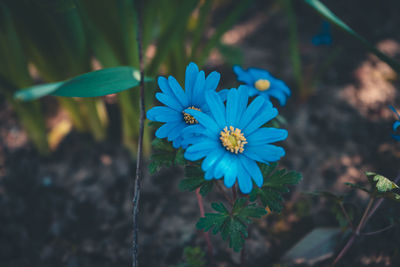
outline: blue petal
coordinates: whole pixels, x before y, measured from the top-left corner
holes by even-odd
[[[262,97],[257,97],[257,98],[253,100],[251,104],[248,106],[246,110],[243,114],[240,120],[239,124],[239,128],[242,129],[247,126],[256,114],[258,114],[260,111],[264,106],[266,102],[264,98]]]
[[[168,107],[162,106],[156,106],[158,107],[154,107],[147,112],[147,117],[149,120],[162,122],[175,121],[180,121],[184,118],[182,118],[182,113],[176,111]]]
[[[253,184],[249,174],[247,172],[242,165],[241,163],[238,167],[238,180],[239,188],[242,193],[246,194],[250,193],[253,187]]]
[[[215,71],[211,73],[207,76],[207,77],[205,81],[205,90],[216,90],[217,87],[220,80],[220,78],[221,74]]]
[[[208,154],[209,150],[203,151],[205,150],[201,151],[191,152],[187,150],[192,146],[189,146],[189,147],[184,154],[184,157],[188,160],[192,161],[196,161],[204,157]]]
[[[260,127],[270,120],[278,115],[278,112],[276,108],[274,108],[266,107],[263,111],[256,116],[244,129],[242,129],[245,134],[245,136],[249,136]]]
[[[168,81],[169,84],[174,94],[183,107],[188,107],[189,103],[188,104],[188,99],[184,92],[182,88],[177,81],[173,76],[169,76]]]
[[[252,146],[248,143],[245,147],[243,154],[250,158],[251,159],[265,163],[278,161],[279,159],[285,155],[285,150],[281,147],[276,146],[267,144],[259,146]]]
[[[228,91],[229,93],[230,89],[222,89],[224,90],[220,90],[218,93],[221,99],[221,100],[225,102],[227,99]]]
[[[187,66],[185,76],[185,91],[188,96],[190,100],[192,100],[193,94],[193,90],[196,79],[199,72],[199,70],[196,64],[192,62]]]
[[[167,124],[175,124],[175,127],[173,128],[169,131],[167,140],[170,141],[172,141],[179,137],[180,137],[181,134],[183,129],[186,128],[186,123],[182,122],[172,122]]]
[[[394,121],[393,127],[393,131],[396,131],[397,129],[400,125],[400,121],[396,121],[395,123]]]
[[[218,145],[217,143],[210,140],[210,139],[206,139],[201,142],[190,146],[187,148],[186,152],[191,153],[195,153],[203,151],[211,151],[215,150],[216,146]]]
[[[271,87],[270,90],[276,89],[283,92],[287,95],[289,96],[291,95],[291,91],[287,85],[282,81],[277,79],[273,79],[275,80],[271,83]]]
[[[237,166],[240,164],[236,156],[235,156],[231,154],[229,156],[231,159],[231,166],[225,171],[224,178],[224,183],[227,188],[230,188],[235,184],[237,176],[238,176]]]
[[[260,128],[258,129],[248,136],[246,136],[247,142],[253,146],[255,146],[274,142],[281,141],[287,138],[288,134],[287,130],[283,129],[272,128],[268,128],[264,127],[265,128]]]
[[[214,178],[214,173],[216,164],[213,165],[206,171],[204,176],[205,180],[210,180]]]
[[[208,115],[200,111],[195,110],[191,109],[187,109],[183,111],[193,116],[199,123],[207,129],[215,136],[219,133],[220,129],[217,125],[215,121]]]
[[[171,96],[161,93],[156,93],[156,98],[162,103],[175,110],[179,112],[181,112],[184,108],[176,99],[175,97]]]
[[[392,136],[395,140],[400,141],[400,135],[392,135]]]
[[[216,165],[215,167],[214,176],[217,179],[219,179],[228,171],[232,164],[232,160],[230,156],[230,152],[228,152],[226,151],[223,156]]]
[[[197,106],[197,107],[204,103],[204,92],[205,80],[205,76],[204,71],[200,71],[199,74],[198,74],[193,88],[192,97],[191,102],[192,100],[193,105]]]
[[[164,138],[168,136],[173,129],[177,127],[178,123],[171,122],[173,123],[167,123],[163,125],[159,128],[158,129],[155,134],[157,138]]]
[[[277,99],[278,99],[280,105],[283,106],[285,105],[288,97],[287,97],[283,91],[274,89],[276,90],[274,90],[272,89],[265,92],[266,95],[271,96]]]
[[[259,167],[255,161],[250,159],[243,155],[240,155],[239,158],[242,165],[250,175],[258,187],[261,187],[263,183],[263,176],[261,172]]]
[[[216,92],[212,91],[208,91],[206,94],[206,102],[215,121],[218,125],[220,128],[224,128],[226,126],[226,122],[225,107],[222,101]]]
[[[173,93],[173,92],[168,83],[168,81],[165,77],[161,77],[161,75],[158,79],[158,84],[162,92],[167,95],[171,95],[172,97]]]
[[[216,149],[207,155],[207,157],[203,160],[202,165],[202,170],[205,171],[206,171],[215,164],[221,159],[225,152],[224,150],[220,149]]]
[[[254,83],[254,81],[250,74],[242,69],[241,67],[236,65],[236,66],[233,67],[233,71],[235,72],[237,76],[237,80],[245,83],[250,84]]]
[[[253,82],[255,82],[260,79],[265,79],[270,80],[274,78],[269,72],[263,69],[255,68],[250,68],[249,67],[248,72],[253,78]]]

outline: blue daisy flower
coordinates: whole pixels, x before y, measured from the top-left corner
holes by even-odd
[[[205,180],[218,179],[224,177],[224,185],[229,188],[233,186],[237,180],[241,193],[250,193],[253,187],[253,180],[257,186],[261,187],[263,183],[263,177],[257,162],[267,163],[277,161],[285,155],[284,148],[270,144],[287,138],[287,131],[283,129],[260,127],[278,115],[277,109],[273,107],[271,102],[260,96],[254,99],[248,106],[248,94],[245,86],[241,86],[237,89],[230,89],[227,94],[226,107],[222,98],[215,92],[211,91],[206,93],[206,101],[210,109],[210,115],[191,109],[184,110],[200,123],[186,128],[183,132],[183,137],[190,144],[184,155],[187,160],[195,161],[204,158],[201,166],[205,174]]]
[[[248,86],[248,93],[251,97],[260,95],[268,99],[271,97],[277,98],[281,106],[285,105],[288,97],[291,95],[291,92],[287,85],[282,81],[274,77],[267,71],[262,69],[254,68],[250,68],[246,71],[239,66],[234,66],[233,70],[236,74],[238,80],[244,83]],[[227,94],[227,90],[222,93]]]
[[[147,112],[147,119],[164,123],[155,133],[156,137],[161,138],[165,138],[173,143],[173,147],[178,148],[182,146],[185,147],[182,143],[181,131],[189,125],[197,124],[197,120],[189,114],[185,112],[186,109],[195,110],[208,113],[209,109],[205,100],[205,92],[210,91],[215,91],[218,85],[220,78],[220,74],[214,71],[206,77],[204,71],[200,71],[195,63],[191,63],[186,67],[185,82],[185,91],[173,76],[167,78],[163,77],[158,77],[158,84],[162,92],[156,93],[156,98],[166,106],[155,106]]]
[[[393,106],[390,106],[390,107],[397,116],[399,120],[395,122],[394,122],[393,126],[393,130],[395,133],[400,126],[400,115]],[[400,135],[396,135],[392,134],[392,136],[395,140],[400,141]]]

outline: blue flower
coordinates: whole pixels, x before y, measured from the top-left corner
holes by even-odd
[[[205,91],[215,91],[218,85],[220,78],[220,74],[214,71],[206,77],[204,71],[200,71],[195,63],[191,63],[186,67],[185,82],[185,89],[184,91],[175,78],[171,76],[167,78],[163,77],[158,77],[158,84],[162,92],[156,93],[156,98],[166,106],[155,106],[147,112],[147,119],[164,123],[155,133],[156,137],[161,138],[167,138],[167,140],[172,142],[175,148],[183,147],[181,133],[183,129],[190,125],[197,123],[197,120],[193,118],[190,114],[183,112],[187,109],[195,110],[208,113],[209,109],[205,100]]]
[[[246,71],[239,66],[234,66],[233,70],[236,74],[238,80],[244,83],[248,86],[248,92],[250,97],[259,95],[263,96],[268,99],[271,97],[278,99],[281,106],[285,105],[288,97],[291,95],[291,91],[284,82],[274,77],[267,71],[262,69],[254,68],[250,68]],[[227,94],[226,90],[224,93]]]
[[[393,106],[390,106],[390,107],[397,116],[399,120],[395,122],[394,121],[393,127],[393,131],[396,132],[396,131],[400,126],[400,115]],[[392,137],[396,140],[400,141],[400,135],[396,135],[392,134]]]
[[[323,21],[319,33],[314,36],[313,35],[312,42],[315,46],[326,45],[330,45],[332,44],[331,27],[330,23],[327,21]]]
[[[204,158],[201,166],[205,174],[205,180],[218,179],[224,177],[224,185],[229,188],[233,186],[237,179],[241,192],[248,194],[252,191],[254,181],[257,186],[261,187],[263,183],[263,177],[257,162],[267,163],[277,161],[286,154],[284,148],[270,144],[287,138],[287,131],[283,129],[260,127],[278,115],[277,109],[273,107],[271,102],[260,96],[256,98],[248,106],[248,94],[245,86],[241,86],[237,89],[228,90],[226,105],[218,94],[212,91],[206,93],[206,101],[210,109],[210,115],[190,109],[184,111],[193,116],[200,124],[187,127],[183,132],[183,137],[190,144],[184,155],[187,160],[195,161]]]

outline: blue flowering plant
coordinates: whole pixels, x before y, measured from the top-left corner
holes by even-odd
[[[396,133],[396,132],[400,126],[400,115],[397,111],[393,106],[390,106],[390,107],[393,111],[397,117],[398,119],[398,120],[394,122],[393,127],[393,131]],[[396,134],[392,134],[392,136],[395,140],[400,141],[400,134]]]
[[[155,172],[164,166],[183,165],[185,169],[185,178],[178,184],[181,190],[195,191],[201,212],[196,228],[204,230],[210,254],[213,251],[208,231],[214,234],[220,233],[223,239],[228,241],[231,248],[235,251],[239,251],[243,248],[248,232],[247,228],[253,219],[263,218],[268,211],[279,212],[283,209],[282,193],[289,192],[287,186],[297,184],[301,179],[301,175],[296,172],[277,168],[277,163],[285,154],[284,148],[276,143],[286,140],[288,134],[287,130],[270,126],[278,112],[270,100],[270,96],[277,98],[283,106],[291,92],[284,83],[271,76],[268,72],[258,69],[243,70],[239,67],[234,68],[239,80],[247,84],[234,88],[217,91],[220,78],[220,74],[214,71],[207,76],[194,63],[190,63],[186,70],[184,90],[174,77],[159,77],[158,82],[161,92],[156,94],[156,98],[162,105],[151,108],[147,113],[147,118],[159,128],[155,131],[156,138],[153,142],[153,153],[149,171]],[[225,202],[215,202],[210,205],[214,212],[204,214],[203,209],[202,197],[216,189]]]

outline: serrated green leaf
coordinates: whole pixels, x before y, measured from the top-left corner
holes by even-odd
[[[200,189],[200,193],[202,196],[206,196],[208,193],[212,191],[214,184],[214,182],[212,181],[205,181],[207,182],[203,183]]]
[[[364,46],[372,52],[379,58],[383,61],[387,63],[392,69],[399,73],[400,73],[400,63],[394,60],[379,50],[356,32],[346,24],[322,3],[318,0],[306,0],[304,1],[316,10],[316,11],[331,23],[361,42]]]
[[[237,252],[243,247],[244,240],[248,235],[247,226],[251,221],[252,218],[260,218],[267,213],[265,209],[261,207],[259,207],[254,203],[247,205],[248,202],[246,198],[238,198],[235,202],[230,213],[222,203],[212,203],[212,207],[218,213],[206,213],[204,218],[200,218],[197,224],[197,228],[207,231],[211,229],[213,234],[221,233],[222,240],[229,240],[229,246]]]
[[[371,183],[374,184],[375,182],[375,187],[377,188],[378,192],[387,192],[400,187],[393,182],[387,178],[381,175],[371,172],[367,172],[365,173]]]
[[[283,209],[282,203],[283,199],[281,194],[289,191],[288,185],[297,185],[302,178],[301,174],[294,171],[287,171],[286,169],[276,170],[277,164],[269,164],[271,165],[262,164],[260,168],[264,177],[264,185],[260,188],[254,188],[250,195],[250,201],[255,201],[259,197],[263,205],[267,206],[273,211],[278,213]]]
[[[36,99],[48,95],[71,97],[97,97],[120,92],[137,86],[139,82],[138,70],[132,67],[117,67],[111,68],[103,69],[83,74],[66,81],[41,85],[25,88],[17,92],[14,97],[17,99],[26,101]],[[146,82],[153,80],[148,78],[147,78]]]
[[[176,159],[178,152],[180,151],[173,148],[171,143],[163,139],[161,139],[157,138],[152,141],[152,154],[150,158],[151,161],[149,165],[149,170],[152,174],[156,172],[163,167],[168,167],[177,165],[179,161],[179,160]]]
[[[223,204],[224,203],[219,202],[217,203],[212,203],[211,205],[214,210],[220,213],[223,213],[228,214],[229,212]]]
[[[204,231],[208,231],[213,227],[217,227],[221,228],[226,219],[230,218],[229,217],[229,215],[218,213],[207,213],[206,212],[205,217],[201,217],[197,223],[196,226],[198,229],[203,229]]]

